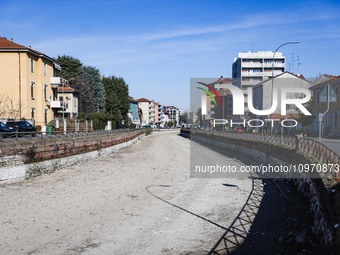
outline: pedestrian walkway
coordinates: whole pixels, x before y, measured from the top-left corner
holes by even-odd
[[[322,138],[321,142],[329,148],[335,152],[340,155],[340,139],[330,139]],[[312,140],[319,141],[319,138],[317,137],[307,137],[307,138]]]

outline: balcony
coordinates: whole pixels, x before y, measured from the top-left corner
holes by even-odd
[[[274,63],[274,67],[278,67],[283,68],[285,67],[285,63],[281,63],[277,62],[279,63]],[[263,67],[272,68],[272,63],[265,63],[264,62]]]
[[[66,86],[68,85],[68,81],[66,79],[58,77],[51,77],[50,81],[51,85],[51,88],[58,88],[60,86]]]
[[[65,102],[61,101],[51,101],[51,108],[62,108],[66,109],[68,106],[69,105]]]
[[[262,64],[264,63],[260,62],[242,62],[242,67],[262,67]]]
[[[272,71],[270,70],[263,72],[242,72],[242,77],[264,77],[262,76],[271,77],[272,75]],[[275,76],[279,74],[283,73],[283,71],[279,71],[275,70],[274,72],[274,76]]]

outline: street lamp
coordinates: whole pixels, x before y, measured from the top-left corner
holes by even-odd
[[[273,105],[273,95],[274,79],[274,64],[276,52],[282,47],[289,44],[298,44],[301,42],[295,41],[290,41],[292,42],[288,42],[284,43],[277,47],[273,54],[272,65],[272,82],[271,99],[271,105]],[[271,127],[271,136],[273,132],[273,127]]]
[[[282,44],[278,47],[276,49],[274,52],[273,56],[272,67],[272,79],[274,75],[274,63],[276,52],[282,47],[289,44],[297,44],[301,43],[297,41],[293,41],[291,42],[287,42]]]

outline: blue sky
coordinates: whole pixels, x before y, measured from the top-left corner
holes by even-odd
[[[340,47],[340,3],[336,1],[283,1],[213,0],[207,1],[195,0],[106,0],[89,1],[79,0],[37,1],[12,1],[0,0],[0,35],[12,39],[16,42],[33,48],[53,57],[60,55],[70,55],[80,59],[84,64],[97,67],[104,75],[122,76],[129,85],[131,96],[153,99],[165,105],[174,105],[186,110],[189,106],[189,98],[190,77],[230,77],[232,64],[237,53],[251,50],[255,51],[274,50],[282,43],[290,41],[300,41],[300,44],[286,46],[280,49],[286,57],[288,70],[297,73],[301,73],[308,77],[314,77],[321,73],[339,74]]]

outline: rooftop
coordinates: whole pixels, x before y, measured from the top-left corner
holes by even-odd
[[[34,55],[47,59],[53,62],[58,63],[56,60],[48,56],[43,53],[33,49],[29,46],[28,47],[14,42],[13,39],[8,40],[6,37],[0,37],[0,52],[11,52],[16,51],[25,52],[29,52]]]
[[[140,98],[135,101],[139,102],[151,102],[151,101],[145,98]]]
[[[324,86],[331,85],[340,85],[340,76],[331,76],[334,77],[327,80],[322,81],[311,87],[309,88],[313,90],[314,89],[323,88]]]

